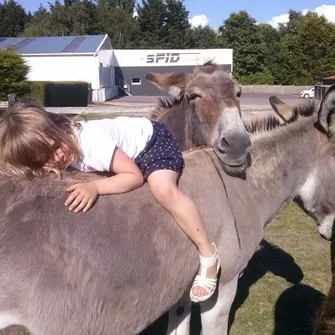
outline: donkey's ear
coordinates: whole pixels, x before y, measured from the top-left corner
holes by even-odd
[[[287,122],[291,120],[294,114],[293,108],[290,106],[286,104],[278,98],[274,96],[271,96],[269,99],[270,103],[274,110],[277,115],[285,122]]]
[[[168,91],[172,95],[177,97],[181,95],[185,90],[185,88],[188,82],[194,75],[191,73],[170,73],[162,74],[150,72],[145,75],[145,77],[148,81],[157,86],[159,89]]]
[[[335,119],[334,115],[335,111],[335,84],[333,84],[328,90],[321,102],[318,113],[318,119],[319,123],[326,132],[330,134],[334,134],[335,132]]]

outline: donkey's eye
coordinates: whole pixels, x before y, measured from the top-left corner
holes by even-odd
[[[239,97],[240,99],[241,93],[241,91],[238,91],[236,95],[238,99]]]
[[[192,94],[188,94],[187,97],[188,101],[191,102],[189,101],[194,101],[196,99],[201,97],[200,95],[195,93],[190,93]]]

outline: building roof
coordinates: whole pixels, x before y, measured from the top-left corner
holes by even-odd
[[[109,35],[90,35],[88,36],[62,36],[40,37],[17,37],[13,38],[9,37],[0,37],[0,50],[4,50],[7,47],[11,47],[20,54],[46,54],[69,53],[97,53],[103,43],[108,36]]]
[[[332,76],[325,78],[323,79],[335,79],[335,75],[332,75]]]

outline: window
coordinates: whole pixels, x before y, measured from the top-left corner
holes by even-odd
[[[139,78],[132,78],[132,85],[141,85],[141,79]]]

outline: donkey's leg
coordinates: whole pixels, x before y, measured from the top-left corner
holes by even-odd
[[[168,326],[167,335],[189,335],[190,333],[190,328],[191,306],[191,302],[189,301],[182,300],[179,302],[169,310],[169,319]]]
[[[203,335],[226,335],[228,331],[228,327],[229,313],[237,291],[238,275],[232,280],[228,283],[219,283],[218,294],[211,299],[205,301],[200,304],[201,312],[201,319],[202,323]]]

